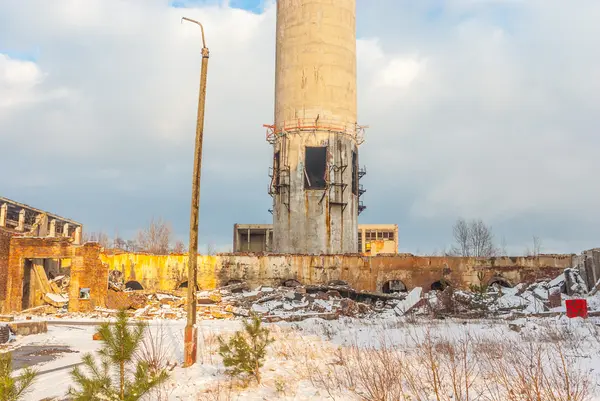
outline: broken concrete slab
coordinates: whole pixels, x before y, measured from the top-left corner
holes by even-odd
[[[397,315],[402,316],[407,313],[418,307],[422,304],[424,300],[422,296],[423,291],[421,287],[417,287],[410,291],[406,298],[398,303],[398,304],[394,309]]]
[[[61,294],[50,293],[46,293],[43,297],[44,301],[50,305],[59,308],[61,308],[67,304],[69,300],[68,297]]]

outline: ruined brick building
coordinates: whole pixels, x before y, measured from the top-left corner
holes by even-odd
[[[100,248],[97,244],[80,245],[83,227],[80,223],[0,196],[0,310],[17,311],[47,304],[58,305],[68,305],[70,310],[91,310],[103,304],[107,289],[106,284],[108,271],[99,258]],[[57,286],[62,283],[61,276],[68,280],[67,296],[62,295]]]
[[[65,237],[73,239],[75,244],[81,244],[83,225],[74,221],[3,197],[0,197],[0,226],[6,232],[12,232],[18,234],[24,234],[42,237]]]

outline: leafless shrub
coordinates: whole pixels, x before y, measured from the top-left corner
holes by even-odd
[[[207,332],[202,329],[202,327],[199,327],[199,332],[201,340],[198,345],[197,356],[197,360],[202,364],[214,364],[214,360],[213,358],[217,353],[219,344],[218,341],[218,337],[215,333],[211,332]]]
[[[158,324],[160,325],[154,327],[150,326],[146,331],[146,334],[139,348],[136,353],[135,358],[139,361],[147,362],[150,374],[160,372],[164,369],[171,370],[176,366],[176,362],[171,360],[169,356],[173,355],[174,343],[169,337],[167,330],[163,323]],[[152,390],[149,394],[152,400],[163,401],[170,400],[170,396],[174,389],[168,380]]]
[[[276,340],[271,346],[271,350],[277,358],[281,358],[287,360],[298,360],[305,356],[312,357],[318,356],[311,351],[315,351],[315,350],[318,339],[305,336],[299,336],[294,331],[275,325],[270,327],[272,337]]]
[[[226,382],[221,381],[217,382],[215,386],[206,390],[205,392],[198,394],[198,401],[231,401],[240,397],[234,397],[235,392],[234,389],[234,383],[232,379],[228,379]]]
[[[484,354],[479,358],[480,368],[484,373],[484,381],[485,391],[483,399],[487,401],[583,401],[590,400],[593,388],[590,373],[580,369],[574,360],[565,354],[560,344],[528,343],[498,343],[497,347],[501,348],[502,358]]]
[[[400,350],[386,341],[384,336],[380,336],[377,346],[371,346],[363,347],[359,346],[356,339],[351,346],[338,348],[334,353],[334,357],[330,364],[323,365],[315,361],[308,364],[308,376],[313,385],[326,390],[330,398],[348,399],[343,395],[350,392],[360,399],[367,401],[392,401],[407,400],[404,389],[405,383],[402,379],[405,367]]]
[[[573,353],[580,354],[586,347],[585,345],[589,342],[590,338],[571,324],[570,321],[557,323],[556,321],[546,320],[538,323],[539,329],[522,333],[522,337],[524,341],[548,343],[551,344],[559,344]],[[596,331],[596,326],[593,324],[587,324],[584,326],[591,327],[590,332]]]

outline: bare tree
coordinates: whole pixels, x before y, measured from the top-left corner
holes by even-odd
[[[452,248],[452,253],[453,253],[459,256],[467,257],[471,256],[471,234],[469,225],[464,218],[459,218],[456,222],[453,228],[453,234],[456,244]]]
[[[175,244],[174,248],[173,249],[173,253],[180,254],[182,254],[186,252],[186,247],[183,241],[178,240]]]
[[[453,235],[456,243],[451,249],[451,254],[464,257],[490,257],[497,254],[497,250],[494,244],[494,238],[492,228],[488,226],[480,219],[474,219],[469,222],[462,218],[459,218],[453,228]]]
[[[127,240],[126,242],[126,246],[125,250],[129,252],[134,252],[138,251],[139,247],[136,241],[134,240]]]
[[[536,236],[534,236],[533,239],[533,243],[535,256],[539,256],[541,254],[542,242],[540,238]]]
[[[161,218],[156,220],[152,218],[148,227],[138,232],[137,238],[137,242],[141,250],[154,254],[168,254],[171,237],[171,228],[170,223],[166,222]]]
[[[507,245],[505,237],[503,235],[501,242],[500,250],[501,254],[501,256],[508,256],[507,247]]]
[[[117,237],[114,240],[114,245],[112,246],[116,249],[125,250],[127,250],[127,243],[123,238]]]
[[[485,225],[481,219],[472,221],[470,226],[471,238],[472,255],[476,257],[488,257],[496,255],[496,251],[493,240],[493,235],[491,227]]]
[[[207,244],[207,252],[206,254],[210,256],[211,255],[215,255],[216,253],[216,247],[214,243],[210,242],[211,243]]]
[[[537,257],[539,256],[541,251],[542,243],[540,238],[536,236],[533,236],[533,248],[531,249],[527,246],[525,253],[528,256],[532,256]]]
[[[92,232],[88,234],[84,234],[83,239],[83,243],[90,242],[96,242],[101,246],[105,248],[110,248],[111,244],[110,238],[105,233],[101,232]]]

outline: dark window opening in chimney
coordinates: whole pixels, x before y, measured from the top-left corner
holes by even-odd
[[[279,151],[274,154],[273,169],[273,187],[274,193],[279,193],[280,183],[280,153]]]
[[[328,147],[305,147],[305,154],[304,179],[304,188],[309,190],[324,189],[326,188],[327,149]]]
[[[354,195],[358,195],[358,161],[357,152],[353,151],[352,154],[352,192]]]

